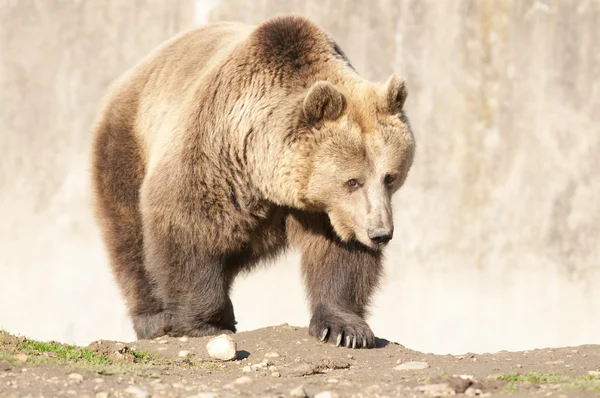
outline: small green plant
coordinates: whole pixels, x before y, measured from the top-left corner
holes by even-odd
[[[600,390],[600,380],[591,375],[568,376],[555,373],[533,372],[526,373],[509,373],[499,376],[498,380],[506,381],[508,383],[503,390],[506,392],[518,391],[518,384],[527,382],[534,384],[559,384],[565,388],[571,389]]]
[[[147,362],[153,359],[152,357],[149,353],[142,351],[137,351],[133,350],[131,351],[134,357],[136,362]]]
[[[70,362],[85,362],[94,365],[108,365],[112,362],[106,357],[87,349],[55,342],[44,342],[26,339],[17,343],[17,350],[26,354],[39,357],[43,361],[44,357],[59,361]]]

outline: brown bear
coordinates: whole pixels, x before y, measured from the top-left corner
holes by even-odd
[[[361,79],[336,42],[321,28],[301,16],[274,17],[257,26],[234,23],[215,23],[181,34],[162,45],[112,85],[95,126],[93,148],[93,182],[96,213],[117,283],[126,299],[138,339],[165,336],[201,336],[236,332],[230,289],[235,276],[262,261],[274,258],[291,244],[301,251],[302,272],[312,312],[308,333],[323,341],[355,348],[375,347],[375,336],[365,320],[367,307],[382,273],[382,249],[393,236],[391,196],[402,185],[413,162],[415,142],[403,109],[407,93],[403,80],[393,74],[384,85]]]

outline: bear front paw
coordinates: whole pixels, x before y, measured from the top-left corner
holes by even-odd
[[[337,346],[343,346],[349,348],[374,348],[376,345],[376,339],[369,325],[360,317],[354,314],[341,313],[336,311],[317,310],[312,317],[309,328],[309,334],[323,342],[333,343]]]

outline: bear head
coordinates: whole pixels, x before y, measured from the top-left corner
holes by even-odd
[[[393,74],[384,85],[365,81],[355,82],[343,86],[324,81],[318,81],[310,86],[302,100],[298,134],[303,138],[298,146],[300,163],[298,170],[303,170],[304,175],[295,181],[300,181],[303,202],[306,208],[327,213],[334,231],[343,242],[355,240],[372,249],[379,250],[392,239],[394,228],[391,202],[393,194],[403,185],[413,161],[415,146],[414,138],[403,108],[407,95],[404,80]]]

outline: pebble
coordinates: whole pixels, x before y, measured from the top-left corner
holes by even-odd
[[[95,377],[94,382],[99,384],[104,382],[104,379],[100,378],[96,378]]]
[[[252,372],[253,370],[251,366],[244,366],[242,369],[242,371],[247,373],[248,372]]]
[[[405,362],[400,364],[393,369],[397,370],[421,370],[429,368],[429,366],[427,362],[421,362],[412,361],[408,362]]]
[[[464,394],[467,396],[476,396],[485,397],[489,397],[492,395],[489,393],[483,393],[482,390],[476,388],[470,387],[468,388],[467,388]]]
[[[182,342],[188,342],[189,340],[190,339],[186,336],[181,336],[183,337],[179,338],[179,341]]]
[[[251,378],[247,376],[242,376],[234,381],[234,384],[248,384],[253,382],[252,378]]]
[[[266,367],[268,368],[270,364],[268,360],[265,360],[260,363],[251,365],[251,368],[255,370],[262,369]]]
[[[72,373],[68,375],[68,379],[77,383],[81,383],[83,380],[84,379],[82,375],[77,373]]]
[[[270,376],[275,377],[281,377],[281,374],[278,372],[274,372],[270,374],[272,375]]]
[[[125,389],[125,392],[130,394],[135,395],[136,398],[145,398],[149,397],[149,393],[146,389],[136,386],[131,385]]]
[[[107,392],[99,392],[95,394],[95,398],[108,398],[108,396],[109,396]]]
[[[236,359],[237,344],[229,335],[223,334],[218,336],[211,339],[208,343],[206,347],[209,354],[211,358],[217,359],[225,361]]]
[[[190,353],[190,351],[186,350],[182,350],[180,352],[179,350],[178,356],[180,357],[184,357],[182,358],[188,357],[188,356]]]
[[[303,386],[302,385],[290,390],[290,395],[291,397],[300,398],[307,398],[308,396]]]
[[[318,393],[313,397],[316,398],[335,398],[339,395],[333,393],[329,391],[323,391]]]
[[[166,344],[169,342],[166,340],[160,340],[159,339],[158,344]]]
[[[263,356],[266,358],[276,358],[280,357],[280,354],[276,352],[268,352]]]

